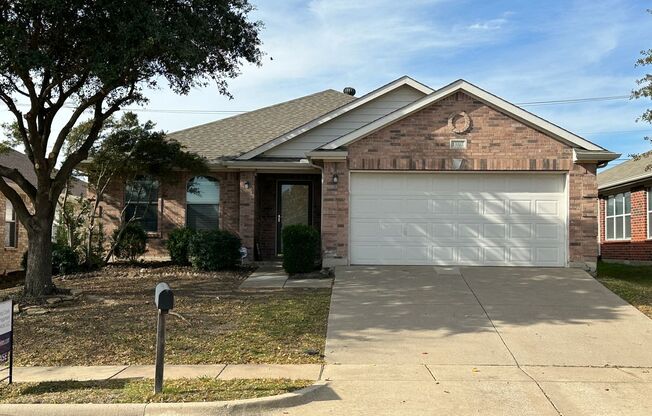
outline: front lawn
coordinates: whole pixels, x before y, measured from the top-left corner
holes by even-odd
[[[51,404],[74,403],[129,403],[222,401],[263,397],[277,395],[294,391],[311,385],[313,381],[280,379],[234,380],[217,380],[212,378],[166,380],[161,394],[153,395],[154,380],[132,380],[72,381],[30,383],[16,383],[0,387],[0,403],[10,403],[21,404],[28,403]]]
[[[652,319],[652,266],[637,266],[614,263],[599,262],[597,269],[597,279],[608,288],[641,311]]]
[[[330,297],[330,289],[313,289],[241,291],[236,288],[251,271],[208,273],[195,272],[188,268],[170,267],[143,268],[139,267],[111,266],[100,271],[56,279],[57,287],[84,291],[78,300],[42,306],[39,311],[25,310],[15,317],[15,366],[106,365],[153,364],[155,353],[156,311],[153,301],[155,284],[166,281],[175,292],[175,307],[168,319],[167,330],[166,363],[173,364],[261,363],[317,363],[322,362]],[[0,291],[0,299],[13,291]]]

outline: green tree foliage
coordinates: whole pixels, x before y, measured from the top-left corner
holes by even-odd
[[[0,189],[14,205],[19,219],[27,230],[29,251],[33,254],[28,261],[25,289],[26,295],[41,296],[54,290],[51,277],[51,232],[55,209],[60,195],[75,168],[88,157],[106,122],[124,106],[146,102],[145,90],[165,81],[175,93],[186,94],[193,88],[214,83],[220,93],[228,95],[227,80],[237,76],[244,62],[259,64],[261,59],[259,32],[261,24],[249,19],[252,7],[247,0],[135,0],[123,1],[101,0],[0,0],[0,100],[14,117],[13,133],[9,141],[22,145],[34,168],[37,178],[36,187],[10,166],[0,166]],[[91,116],[84,139],[69,147],[72,131],[87,113]],[[27,204],[7,181],[13,181],[27,196]],[[61,121],[62,129],[54,131],[54,120]],[[61,151],[68,146],[70,150],[66,155]]]
[[[643,77],[637,80],[638,88],[632,92],[632,97],[637,99],[644,98],[652,99],[652,74],[646,73]],[[636,63],[636,67],[648,67],[652,65],[652,49],[648,49],[640,51],[640,56]],[[646,121],[644,122],[652,123],[652,109],[648,109],[640,116],[639,120]],[[644,156],[649,156],[650,151],[640,155],[631,155],[637,158]],[[649,141],[652,140],[649,136],[644,138]],[[652,14],[652,9],[648,9],[647,12]],[[647,165],[646,169],[650,169],[652,167]]]

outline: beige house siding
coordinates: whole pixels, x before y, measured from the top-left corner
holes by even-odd
[[[375,99],[363,105],[300,135],[263,153],[267,157],[304,157],[307,152],[314,150],[325,144],[334,140],[339,137],[363,126],[425,96],[424,93],[406,85]]]

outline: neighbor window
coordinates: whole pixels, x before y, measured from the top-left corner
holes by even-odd
[[[631,194],[628,192],[610,196],[609,196],[606,202],[606,240],[623,240],[630,239],[631,235]]]
[[[158,202],[159,182],[149,177],[139,177],[126,185],[125,198],[126,209],[125,210],[125,221],[133,220],[139,222],[146,232],[158,232]]]
[[[16,214],[12,204],[9,200],[6,200],[5,211],[5,247],[13,248],[17,248],[17,236],[18,230],[16,220]]]
[[[214,178],[202,176],[193,177],[187,184],[186,204],[186,227],[196,230],[212,230],[219,228],[219,209],[220,191],[219,182]]]

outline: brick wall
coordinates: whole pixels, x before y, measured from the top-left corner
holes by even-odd
[[[608,195],[601,196],[599,201],[600,211],[600,251],[602,259],[613,260],[652,261],[652,241],[647,238],[647,187],[637,187],[631,189],[631,239],[626,241],[610,241],[606,240],[605,218],[606,212],[606,202]],[[627,192],[625,190],[621,190],[613,193]]]
[[[186,185],[191,175],[184,172],[180,172],[177,180],[171,183],[162,184],[159,193],[158,209],[159,217],[159,232],[149,234],[146,258],[166,258],[168,254],[165,246],[165,242],[169,234],[173,229],[185,226]],[[239,206],[240,190],[239,178],[239,172],[214,172],[207,176],[215,177],[220,183],[220,227],[235,233],[240,234]],[[101,205],[102,213],[101,221],[103,222],[106,236],[110,238],[119,223],[121,212],[124,205],[124,181],[116,180],[110,184],[104,197],[104,201]],[[251,220],[253,225],[253,216]]]
[[[569,172],[570,196],[569,213],[570,262],[595,263],[597,254],[597,189],[595,164],[574,165],[572,148],[546,135],[503,114],[463,93],[456,93],[366,137],[348,146],[348,159],[342,162],[324,161],[324,184],[322,238],[326,257],[347,257],[348,251],[348,170],[444,171],[452,169],[452,159],[463,159],[462,171],[552,171]],[[471,119],[471,127],[466,133],[458,134],[451,131],[448,124],[449,116],[465,111]],[[450,149],[450,139],[467,139],[467,148],[460,150]],[[340,182],[334,185],[330,179],[336,171]]]
[[[0,192],[0,275],[4,274],[11,271],[22,269],[21,264],[23,254],[27,249],[28,243],[26,230],[18,220],[17,222],[18,232],[17,247],[5,247],[5,235],[6,231],[5,224],[6,197]],[[23,194],[20,190],[19,194]],[[26,195],[23,196],[26,200]]]

